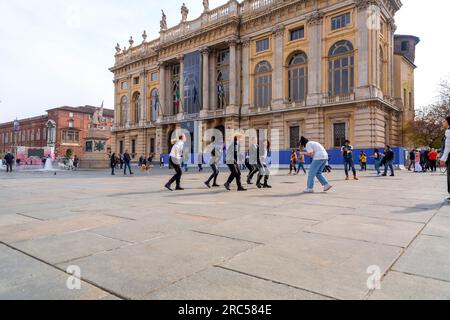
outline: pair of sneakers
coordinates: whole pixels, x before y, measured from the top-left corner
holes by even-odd
[[[327,192],[333,188],[333,186],[331,185],[326,185],[324,188],[324,192]],[[308,189],[305,189],[304,193],[310,193],[308,194],[314,193],[314,190],[312,189],[306,188]]]

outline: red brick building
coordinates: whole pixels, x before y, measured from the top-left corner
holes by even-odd
[[[0,154],[3,154],[9,151],[14,151],[15,146],[23,146],[37,148],[47,147],[47,125],[48,117],[45,115],[20,120],[18,131],[14,133],[14,121],[0,124]]]
[[[14,122],[0,124],[0,153],[4,153],[10,151],[14,152],[15,146],[41,148],[49,146],[55,147],[55,157],[64,157],[69,152],[72,156],[76,155],[81,158],[84,154],[86,149],[86,138],[89,134],[89,130],[93,127],[102,128],[107,132],[111,132],[111,128],[114,121],[114,110],[104,109],[97,122],[93,124],[93,117],[99,115],[95,113],[100,109],[93,106],[86,106],[76,107],[65,106],[47,110],[47,115],[19,120],[19,130],[14,133]],[[110,151],[110,139],[108,139],[106,145],[106,151]]]
[[[48,141],[49,144],[55,146],[55,151],[56,157],[61,157],[65,156],[69,153],[73,156],[83,157],[86,147],[86,139],[93,124],[92,122],[92,118],[98,108],[92,106],[76,107],[63,106],[58,108],[47,110],[49,126],[52,122],[56,126],[55,131],[55,135],[53,141]],[[111,128],[114,120],[114,111],[109,109],[104,109],[102,118],[98,126],[105,128]],[[110,151],[110,140],[108,140],[107,147]]]

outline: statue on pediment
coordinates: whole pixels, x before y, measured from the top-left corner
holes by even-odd
[[[180,22],[186,22],[188,17],[189,11],[186,5],[185,4],[184,2],[181,8],[182,21]]]
[[[167,17],[164,11],[162,10],[161,9],[162,13],[162,18],[160,22],[160,27],[161,31],[163,31],[167,30]]]
[[[209,0],[203,0],[203,2],[204,12],[210,11],[209,10]]]

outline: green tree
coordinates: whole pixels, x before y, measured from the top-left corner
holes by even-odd
[[[410,140],[418,147],[426,146],[433,148],[441,148],[441,141],[445,133],[442,124],[444,118],[450,115],[450,80],[443,80],[439,86],[439,95],[434,103],[417,111],[415,119],[408,130]]]

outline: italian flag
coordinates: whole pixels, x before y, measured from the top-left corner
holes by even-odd
[[[178,88],[175,93],[175,97],[176,101],[175,99],[176,106],[178,113],[180,110],[180,92]]]

